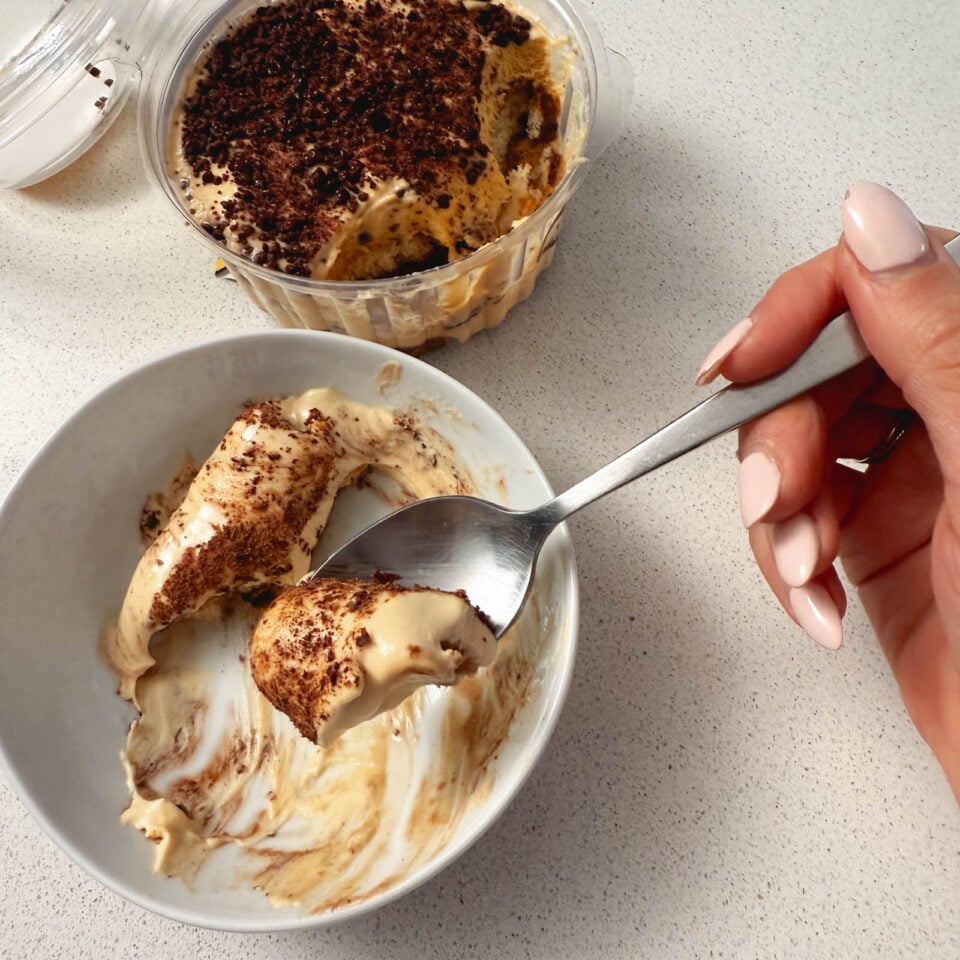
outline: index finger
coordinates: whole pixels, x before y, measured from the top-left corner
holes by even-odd
[[[832,247],[801,264],[790,269],[777,278],[750,314],[750,328],[734,350],[725,358],[717,371],[732,382],[750,382],[773,374],[789,365],[807,348],[827,322],[846,309],[846,302],[838,283],[835,265],[837,247]]]
[[[823,326],[846,309],[847,304],[838,276],[839,244],[788,270],[777,278],[752,311],[747,320],[738,324],[736,337],[730,334],[711,352],[698,377],[698,383],[710,382],[720,373],[731,382],[746,383],[772,375],[792,363],[813,341]],[[944,228],[927,226],[928,232],[943,243],[953,238],[957,233]]]

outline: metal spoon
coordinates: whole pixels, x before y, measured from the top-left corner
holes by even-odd
[[[767,379],[746,386],[730,385],[720,390],[589,477],[537,508],[518,512],[468,495],[427,498],[404,507],[373,523],[339,549],[306,577],[367,578],[379,570],[397,576],[400,582],[451,591],[464,590],[471,602],[486,615],[496,636],[501,636],[517,617],[528,595],[538,555],[551,530],[579,509],[635,479],[852,368],[870,357],[850,315],[845,313],[827,325],[810,346],[790,367]]]

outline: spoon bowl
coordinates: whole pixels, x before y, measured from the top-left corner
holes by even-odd
[[[403,585],[423,585],[451,592],[464,591],[472,604],[482,611],[495,636],[500,637],[516,618],[529,592],[537,557],[543,543],[555,524],[536,521],[537,511],[515,511],[475,497],[445,496],[425,499],[400,508],[373,524],[347,543],[306,579],[317,576],[366,579],[379,572],[395,576]]]

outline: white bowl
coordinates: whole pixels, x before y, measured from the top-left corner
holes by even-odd
[[[182,922],[236,931],[268,931],[324,925],[371,910],[413,889],[457,857],[483,833],[505,809],[544,749],[564,700],[574,661],[578,608],[575,562],[568,534],[561,528],[551,539],[541,559],[535,589],[543,640],[532,687],[492,765],[493,784],[465,813],[445,848],[395,885],[361,901],[312,916],[274,907],[257,891],[223,888],[193,892],[180,881],[151,873],[153,845],[118,818],[129,801],[119,757],[134,710],[117,696],[115,679],[97,656],[98,633],[117,611],[140,551],[137,522],[145,493],[163,486],[184,447],[203,457],[218,442],[243,400],[329,384],[361,402],[434,411],[429,423],[450,439],[478,482],[480,494],[519,507],[537,505],[552,494],[546,478],[521,440],[490,407],[457,382],[422,362],[379,345],[328,333],[276,331],[223,339],[172,354],[141,367],[103,390],[69,419],[44,446],[13,487],[0,509],[0,763],[14,789],[38,821],[70,857],[110,888],[143,907]],[[373,500],[351,497],[335,527],[338,537],[372,520]],[[378,374],[388,360],[400,364],[400,380],[382,394]]]

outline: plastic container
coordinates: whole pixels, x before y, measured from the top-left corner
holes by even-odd
[[[150,0],[146,3],[123,0],[0,0],[0,155],[0,188],[26,187],[55,174],[81,155],[106,131],[138,86],[141,76],[141,64],[156,18],[165,15],[174,0]]]
[[[250,298],[284,326],[340,332],[414,352],[449,338],[463,341],[478,331],[499,324],[513,305],[529,296],[541,271],[551,262],[565,206],[589,168],[619,130],[632,87],[632,72],[625,58],[605,47],[595,28],[570,0],[511,0],[512,7],[540,22],[553,38],[563,40],[557,52],[557,74],[567,76],[560,132],[569,161],[566,173],[547,201],[506,235],[458,261],[405,276],[365,281],[321,281],[287,275],[258,265],[228,250],[190,220],[179,189],[168,174],[166,155],[172,115],[184,77],[193,68],[204,45],[218,38],[227,22],[262,4],[263,0],[151,0],[147,4],[97,0],[69,0],[41,30],[41,49],[64,68],[53,80],[51,66],[17,70],[9,79],[0,67],[0,186],[23,186],[57,172],[100,136],[142,74],[138,109],[140,146],[147,168],[177,212],[214,259],[221,258]],[[67,97],[83,104],[88,80],[106,78],[109,70],[118,90],[98,110],[100,120],[79,131],[75,145],[46,140]],[[15,88],[31,92],[18,110],[19,122],[10,122],[3,112]],[[24,168],[38,139],[50,155],[32,171]],[[92,78],[88,64],[100,74]],[[27,62],[40,64],[32,53]]]

